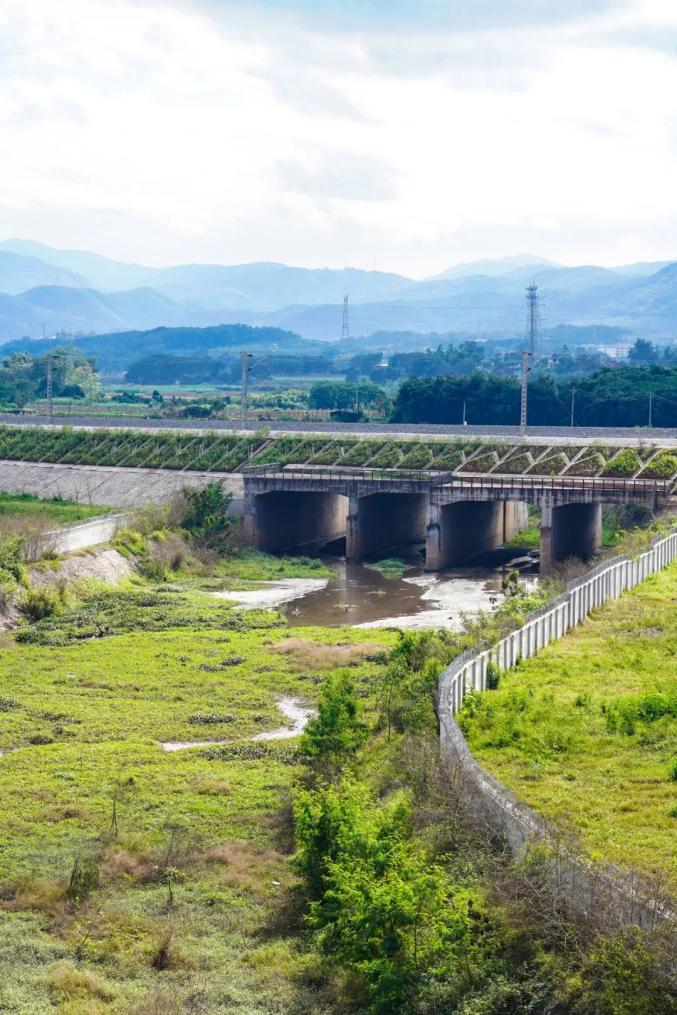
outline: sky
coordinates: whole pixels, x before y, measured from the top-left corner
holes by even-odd
[[[425,277],[464,261],[526,252],[570,264],[614,264],[677,258],[677,2],[669,0],[247,0],[0,0],[0,238],[29,238],[60,247],[92,249],[117,259],[147,263],[282,261],[312,267],[353,266]]]

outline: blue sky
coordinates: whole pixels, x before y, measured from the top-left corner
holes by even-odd
[[[41,0],[2,0],[0,15],[0,239],[18,235],[61,246],[88,247],[122,259],[153,262],[278,260],[312,266],[353,265],[425,276],[460,261],[526,251],[570,263],[617,263],[677,256],[677,4],[672,0],[478,0],[302,1],[285,0]]]

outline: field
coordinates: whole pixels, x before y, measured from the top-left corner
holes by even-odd
[[[643,871],[677,887],[677,624],[677,564],[648,580],[618,601],[597,610],[578,628],[534,658],[503,675],[498,689],[472,697],[459,716],[474,755],[483,765],[535,809],[581,839],[581,845],[591,858]]]
[[[4,518],[17,518],[29,521],[34,520],[52,522],[56,524],[70,524],[104,514],[110,509],[99,506],[91,506],[54,499],[50,500],[43,500],[28,494],[11,494],[0,492],[0,527]]]
[[[107,629],[127,632],[86,640],[76,623],[51,621],[43,637],[66,645],[20,644],[6,634],[0,650],[0,783],[3,803],[0,820],[0,1009],[20,1015],[130,1013],[322,1011],[312,987],[315,956],[306,946],[293,916],[294,900],[288,795],[297,771],[293,741],[252,742],[252,735],[286,725],[276,703],[285,694],[311,705],[324,674],[347,670],[359,680],[379,666],[383,649],[393,641],[393,633],[314,629],[289,631],[263,610],[242,615],[213,599],[200,627],[181,593],[140,589],[105,593],[104,604],[90,609]],[[164,752],[161,741],[227,741],[226,746]],[[176,596],[178,613],[165,609],[162,596]],[[170,627],[186,607],[188,627]],[[130,601],[123,623],[119,597]]]

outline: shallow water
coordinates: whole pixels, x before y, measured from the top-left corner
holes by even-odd
[[[470,564],[434,573],[425,572],[418,557],[410,557],[402,577],[386,578],[380,572],[361,563],[349,563],[336,557],[323,559],[336,572],[333,579],[291,579],[265,583],[244,592],[220,593],[224,597],[250,607],[263,606],[280,608],[291,626],[337,626],[345,624],[366,627],[391,626],[413,628],[439,627],[458,628],[462,622],[462,615],[491,610],[501,598],[501,581],[504,573],[517,567],[521,571],[523,585],[532,586],[537,582],[538,559],[521,551],[501,548],[476,559]]]
[[[300,735],[304,730],[311,716],[315,714],[315,709],[303,707],[297,698],[283,697],[275,703],[284,716],[292,722],[292,726],[280,727],[254,735],[249,738],[253,741],[268,741],[289,739]],[[169,753],[193,748],[219,746],[234,742],[225,740],[203,740],[188,742],[160,742],[162,750]]]

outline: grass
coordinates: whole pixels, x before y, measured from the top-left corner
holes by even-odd
[[[271,616],[259,611],[242,630],[228,629],[236,612],[217,602],[204,627],[188,623],[194,611],[206,611],[207,594],[194,588],[177,588],[121,590],[77,607],[52,623],[52,632],[73,632],[76,614],[94,615],[96,624],[125,632],[52,646],[24,644],[5,634],[0,649],[0,1009],[23,1015],[59,1012],[65,1015],[172,1015],[185,1011],[258,1013],[331,1011],[312,985],[321,978],[320,961],[307,945],[294,915],[294,877],[290,863],[289,789],[298,772],[293,741],[251,744],[251,735],[284,724],[275,701],[289,694],[311,703],[325,674],[348,670],[363,689],[395,636],[389,632],[345,629],[296,629],[292,640],[284,627],[254,626]],[[94,874],[89,893],[76,902],[67,894],[76,857],[92,859]],[[160,741],[228,740],[229,749],[162,752]],[[139,606],[138,596],[157,597],[155,605]],[[126,613],[114,597],[132,597]],[[162,596],[179,600],[170,611]]]
[[[574,832],[591,858],[646,872],[677,888],[677,856],[673,847],[677,830],[677,784],[670,775],[677,752],[677,564],[612,603],[596,611],[578,628],[534,658],[503,675],[498,689],[471,697],[459,717],[473,753],[484,766],[544,816]]]
[[[107,507],[87,505],[65,501],[58,499],[49,499],[43,500],[28,494],[13,494],[0,492],[0,517],[17,517],[23,520],[35,519],[53,522],[59,524],[67,524],[86,520],[93,517],[109,513],[112,509]]]
[[[258,581],[288,578],[334,578],[334,571],[317,558],[277,556],[253,549],[247,549],[240,552],[221,559],[216,568],[216,573],[222,577],[245,581]]]
[[[380,572],[386,578],[401,578],[407,569],[406,563],[398,558],[388,558],[383,560],[366,564],[365,566],[369,568]]]

